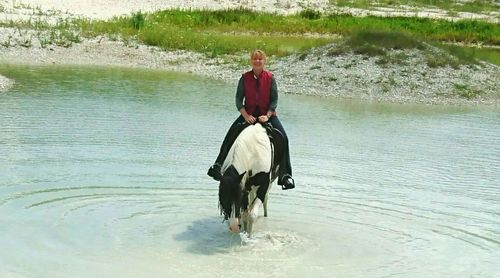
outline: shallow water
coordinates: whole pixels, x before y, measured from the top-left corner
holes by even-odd
[[[237,115],[233,104],[234,86],[189,75],[149,71],[97,68],[20,67],[2,65],[0,73],[17,81],[14,88],[0,97],[0,277],[231,277],[251,275],[275,277],[494,277],[500,274],[500,109],[485,107],[471,108],[361,103],[305,96],[280,95],[279,114],[290,138],[296,190],[282,191],[275,185],[271,192],[268,218],[259,218],[253,238],[230,234],[217,209],[217,184],[204,174],[217,153],[223,134]]]

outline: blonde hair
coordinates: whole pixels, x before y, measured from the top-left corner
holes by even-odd
[[[266,55],[264,51],[260,49],[257,49],[253,50],[250,54],[250,60],[252,60],[255,56],[259,56],[264,60],[266,60]]]

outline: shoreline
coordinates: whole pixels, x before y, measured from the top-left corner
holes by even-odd
[[[376,63],[376,59],[353,54],[344,54],[340,56],[332,56],[327,54],[332,45],[310,49],[306,55],[292,55],[282,58],[269,57],[268,68],[277,78],[280,93],[309,95],[380,102],[458,105],[487,105],[500,106],[500,97],[497,91],[500,86],[500,67],[485,63],[479,68],[475,66],[460,66],[457,70],[449,67],[439,68],[430,68],[425,63],[421,53],[417,51],[409,51],[409,61],[401,65],[390,65],[382,66]],[[85,39],[68,47],[52,46],[42,46],[36,42],[28,48],[17,45],[9,47],[0,46],[0,64],[41,65],[59,65],[114,66],[132,68],[155,69],[191,73],[231,83],[235,83],[239,77],[250,66],[235,64],[242,57],[233,57],[235,62],[228,62],[222,58],[209,58],[202,54],[188,51],[166,51],[156,47],[143,45],[136,42],[113,41],[104,37]],[[0,28],[0,41],[17,36],[21,42],[23,38],[34,36],[28,32],[21,34],[12,28]],[[16,82],[0,76],[0,92],[7,92]],[[56,4],[55,0],[31,0],[22,2],[33,6],[41,4]],[[121,1],[121,8],[129,9],[129,15],[132,11],[133,1]],[[154,3],[174,4],[174,1],[158,1],[150,0],[145,3],[155,8]],[[204,0],[192,5],[207,5],[212,1]],[[472,98],[468,98],[470,93],[483,92]],[[325,1],[308,1],[318,6]],[[16,14],[5,8],[0,15],[7,13]],[[466,97],[459,97],[455,94],[458,89],[460,94]],[[83,8],[77,5],[71,12]],[[76,1],[68,1],[67,4],[75,5]],[[91,10],[85,16],[92,17]],[[0,4],[10,1],[0,0]],[[220,4],[232,1],[219,1]],[[107,4],[116,2],[108,0]]]
[[[190,73],[214,78],[218,80],[229,81],[238,78],[241,73],[235,70],[235,64],[228,64],[223,62],[221,58],[209,58],[200,53],[181,50],[167,51],[157,47],[134,43],[126,45],[123,42],[110,40],[104,37],[92,39],[85,39],[80,43],[74,44],[70,47],[51,46],[46,48],[36,47],[25,48],[17,46],[6,49],[0,58],[0,64],[28,65],[41,66],[56,65],[79,66],[104,66],[149,69]]]
[[[281,94],[297,94],[344,99],[353,99],[372,102],[407,103],[438,105],[477,105],[500,106],[500,100],[493,95],[500,86],[500,68],[493,65],[484,65],[482,69],[475,69],[465,65],[458,69],[446,68],[429,68],[422,61],[418,50],[410,54],[414,62],[404,65],[381,67],[376,64],[376,59],[353,54],[345,54],[341,56],[327,56],[328,46],[312,49],[305,58],[298,55],[293,55],[279,59],[270,56],[267,69],[273,72],[277,80]],[[104,66],[134,68],[170,71],[188,73],[223,81],[231,84],[236,83],[241,74],[249,69],[249,67],[225,62],[220,58],[207,58],[203,54],[185,51],[165,51],[155,47],[140,45],[125,46],[122,42],[110,41],[106,39],[87,40],[68,48],[61,47],[41,48],[11,48],[2,54],[0,64],[45,66],[54,65],[81,66]],[[482,88],[486,93],[475,99],[459,98],[453,95],[454,84],[476,88]],[[6,92],[15,84],[15,80],[10,80],[0,75],[0,92]]]

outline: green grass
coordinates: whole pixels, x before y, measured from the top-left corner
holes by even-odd
[[[454,90],[453,90],[455,94],[463,98],[470,100],[477,98],[483,93],[477,89],[471,88],[467,85],[461,84],[454,84]]]
[[[115,34],[125,38],[134,37],[147,44],[161,47],[165,49],[185,49],[205,53],[214,56],[244,52],[254,48],[264,48],[269,55],[283,56],[298,52],[309,48],[326,44],[334,40],[328,37],[310,38],[302,36],[306,29],[294,29],[285,24],[287,18],[270,14],[261,14],[244,10],[216,11],[190,11],[168,10],[147,15],[142,26],[138,28],[131,24],[131,19],[127,17],[121,17],[115,18],[110,21],[90,21],[82,20],[77,23],[87,36],[92,36],[106,34]]]
[[[267,13],[260,13],[242,9],[221,11],[191,11],[169,10],[146,14],[139,13],[128,17],[117,17],[107,21],[94,21],[80,20],[75,24],[88,36],[110,34],[124,38],[134,37],[147,44],[154,45],[167,49],[184,49],[216,55],[237,53],[254,48],[264,48],[271,55],[283,56],[315,46],[323,45],[332,41],[327,35],[337,34],[349,36],[362,30],[370,31],[377,30],[387,33],[395,32],[410,35],[420,40],[473,43],[500,45],[500,29],[498,25],[477,21],[462,21],[454,22],[417,18],[397,17],[393,18],[367,17],[355,17],[348,15],[331,15],[325,16],[313,11],[305,11],[299,14],[287,16]],[[325,37],[315,38],[303,36],[308,33],[323,35]]]
[[[411,49],[415,48],[419,49],[423,49],[423,44],[419,41],[412,37],[404,33],[396,32],[374,31],[370,31],[364,30],[354,34],[349,38],[348,42],[349,48],[356,49],[363,46],[374,46],[378,48],[387,49]]]
[[[31,47],[33,38],[28,34],[28,30],[34,30],[39,41],[42,47],[45,47],[52,44],[65,47],[69,47],[74,43],[82,42],[79,33],[79,29],[73,20],[65,19],[60,19],[54,24],[50,25],[45,21],[38,19],[30,19],[26,21],[16,21],[0,22],[0,27],[8,27],[15,28],[21,37],[29,37],[29,39],[24,38],[20,41],[15,42],[7,41],[1,43],[2,46],[7,47],[18,45],[26,47]]]
[[[131,24],[135,29],[139,29],[143,27],[144,25],[145,19],[145,15],[140,11],[136,13],[133,13],[131,19]]]
[[[242,53],[254,48],[264,48],[269,55],[283,56],[303,51],[312,47],[324,45],[334,41],[332,34],[336,34],[368,41],[379,39],[379,43],[394,43],[395,45],[384,45],[377,47],[362,42],[364,49],[358,48],[362,52],[380,52],[381,48],[407,47],[399,38],[404,38],[415,47],[418,41],[445,42],[459,42],[470,44],[500,45],[500,25],[481,21],[465,20],[454,22],[421,18],[395,17],[391,18],[373,17],[354,17],[350,15],[324,15],[314,10],[306,10],[298,14],[288,16],[266,13],[261,13],[243,9],[221,11],[202,11],[168,10],[151,13],[138,12],[129,16],[117,17],[107,21],[79,19],[71,21],[60,21],[53,27],[39,21],[27,21],[0,23],[0,26],[27,28],[33,28],[39,30],[59,30],[60,36],[70,36],[62,30],[79,30],[83,36],[89,37],[104,35],[127,41],[133,38],[149,45],[153,45],[166,49],[181,49],[205,53],[212,56]],[[314,37],[305,35],[310,33],[319,35]],[[364,32],[364,36],[374,35],[366,38],[359,37]],[[407,40],[410,36],[412,41]]]
[[[149,45],[153,45],[168,49],[180,49],[191,50],[217,56],[224,54],[232,54],[242,52],[246,52],[250,49],[260,48],[265,49],[270,55],[283,56],[316,46],[324,45],[332,40],[326,39],[309,39],[298,36],[284,36],[280,35],[270,36],[254,34],[232,33],[221,33],[209,30],[205,31],[194,31],[176,27],[165,27],[159,26],[143,30],[136,36],[139,40]]]
[[[500,66],[500,48],[496,48],[482,47],[481,48],[475,47],[471,47],[459,46],[447,44],[436,43],[434,45],[445,50],[450,53],[456,56],[460,57],[464,60],[476,59],[489,62],[496,65]]]
[[[380,7],[396,7],[401,5],[405,5],[420,8],[437,8],[452,12],[464,12],[481,13],[494,11],[498,11],[498,7],[496,1],[480,0],[469,1],[443,0],[381,0],[373,1],[359,0],[353,1],[345,0],[329,1],[331,5],[335,5],[347,7],[352,7],[366,9],[370,9]]]
[[[478,57],[482,57],[486,60],[495,58],[498,65],[498,59],[499,49],[487,49],[469,48],[446,44],[434,43],[434,46],[444,51],[439,51],[420,41],[409,35],[398,32],[370,31],[361,31],[353,34],[349,37],[333,45],[328,51],[329,55],[336,56],[351,52],[360,55],[379,58],[375,61],[380,65],[395,64],[404,64],[407,60],[408,56],[403,52],[393,52],[388,50],[406,50],[417,49],[423,52],[428,66],[433,67],[438,67],[449,66],[456,68],[462,65],[479,65]],[[485,53],[489,53],[490,57],[486,57]],[[491,62],[495,63],[495,59]]]

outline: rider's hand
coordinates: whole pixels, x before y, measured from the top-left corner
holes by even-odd
[[[246,118],[245,116],[245,121],[250,124],[254,124],[256,122],[256,118],[254,116],[250,115],[249,114]]]
[[[261,115],[263,116],[259,116],[258,120],[260,121],[258,122],[265,123],[269,120],[269,119],[267,115]]]

